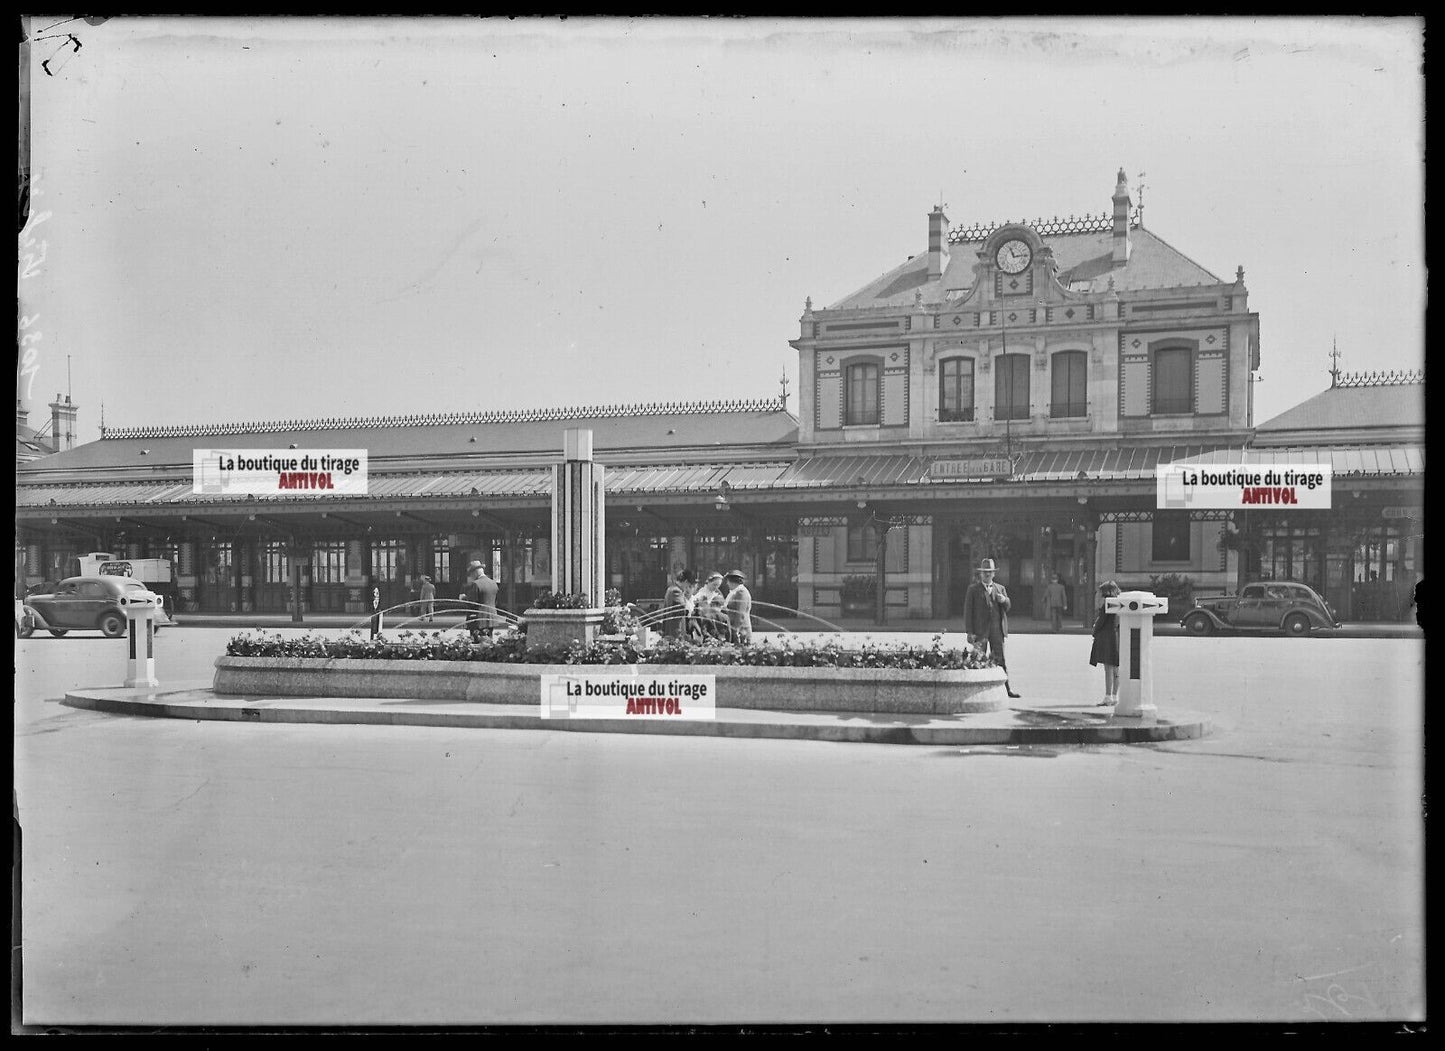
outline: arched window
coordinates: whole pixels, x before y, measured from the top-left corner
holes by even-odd
[[[994,416],[995,420],[1029,419],[1030,415],[1029,366],[1029,356],[1024,354],[1004,354],[995,361],[995,397]]]
[[[845,416],[844,423],[848,425],[879,424],[880,388],[880,365],[875,362],[864,362],[848,366],[846,370]]]
[[[1193,355],[1189,347],[1165,347],[1154,351],[1152,370],[1152,413],[1157,414],[1181,414],[1193,412]]]
[[[974,361],[969,358],[948,358],[939,362],[939,421],[946,422],[974,421]]]
[[[1083,351],[1064,351],[1053,355],[1052,368],[1050,414],[1054,418],[1087,416],[1086,355]]]

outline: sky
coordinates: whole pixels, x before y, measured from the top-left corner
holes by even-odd
[[[1255,418],[1261,423],[1328,386],[1332,342],[1346,372],[1424,367],[1424,21],[1356,18],[864,20],[115,18],[96,26],[37,16],[31,63],[33,216],[21,239],[18,286],[31,370],[17,378],[33,426],[49,420],[48,401],[66,391],[80,407],[76,440],[93,441],[107,427],[776,397],[784,374],[796,408],[796,339],[805,298],[828,305],[927,248],[927,212],[943,202],[952,225],[1105,213],[1122,167],[1151,231],[1225,281],[1242,265],[1263,348]]]

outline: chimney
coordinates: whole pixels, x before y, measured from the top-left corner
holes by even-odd
[[[929,214],[928,276],[931,281],[942,277],[948,260],[947,239],[947,218],[941,205],[937,205]]]
[[[1112,259],[1115,266],[1124,265],[1128,261],[1130,252],[1129,233],[1130,211],[1132,203],[1125,173],[1122,167],[1118,173],[1116,187],[1112,198],[1113,204],[1113,252]]]
[[[21,399],[17,397],[16,404],[16,423],[17,427],[28,427],[28,411],[23,407],[23,403]]]
[[[54,451],[68,450],[74,447],[75,423],[79,407],[72,405],[68,394],[61,403],[61,395],[57,394],[56,400],[49,405],[52,412],[51,444]]]

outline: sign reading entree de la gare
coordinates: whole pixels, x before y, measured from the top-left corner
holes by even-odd
[[[583,672],[564,674],[542,674],[540,682],[540,715],[544,718],[716,720],[716,676],[687,674],[648,674],[645,664],[627,672]]]
[[[934,479],[986,479],[1011,476],[1013,470],[1011,460],[1006,457],[989,457],[985,458],[935,460],[929,463],[929,478]]]

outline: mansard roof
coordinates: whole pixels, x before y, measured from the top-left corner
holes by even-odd
[[[366,449],[374,470],[376,461],[504,461],[515,464],[549,462],[561,456],[564,429],[590,427],[597,454],[626,454],[634,458],[675,457],[701,451],[714,458],[765,457],[791,459],[798,432],[798,419],[776,399],[572,407],[542,410],[481,412],[378,418],[295,420],[210,425],[111,428],[100,440],[57,453],[19,469],[22,482],[30,471],[190,468],[194,448],[283,449],[293,445],[302,449],[349,448]]]
[[[1131,223],[1129,260],[1121,265],[1114,262],[1112,225],[1107,216],[1078,220],[1036,220],[1029,224],[1051,250],[1058,268],[1057,278],[1064,287],[1083,292],[1105,292],[1111,279],[1116,292],[1177,288],[1227,283],[1143,227],[1136,213]],[[929,280],[927,252],[916,255],[848,296],[832,304],[828,309],[905,307],[921,292],[923,301],[935,303],[963,296],[975,286],[979,250],[987,236],[1005,223],[951,230],[948,263],[942,278]]]

